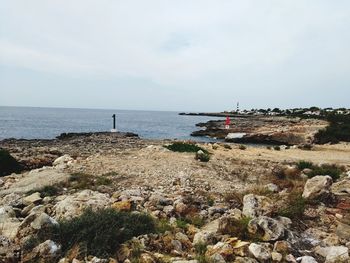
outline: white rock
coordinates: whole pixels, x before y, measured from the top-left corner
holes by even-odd
[[[264,215],[269,215],[273,210],[273,208],[272,201],[268,198],[264,196],[260,196],[252,194],[249,194],[244,196],[243,201],[243,209],[242,211],[244,216],[253,218],[256,217]]]
[[[262,240],[265,241],[274,241],[279,239],[283,237],[285,232],[285,228],[283,224],[276,220],[265,216],[261,216],[253,219],[249,222],[248,227],[248,231],[253,234],[259,233],[261,230],[263,233]]]
[[[95,191],[89,190],[84,190],[80,192],[73,195],[60,197],[63,199],[56,203],[53,209],[54,209],[56,213],[55,218],[60,219],[69,219],[80,215],[86,208],[90,208],[94,210],[102,209],[108,206],[111,202],[111,200],[107,194],[103,194]]]
[[[304,256],[302,257],[298,257],[297,260],[298,262],[303,263],[319,263],[315,260],[316,259],[310,256]]]
[[[315,252],[325,258],[326,258],[326,263],[345,262],[349,262],[346,260],[349,260],[349,250],[347,247],[343,246],[332,246],[328,247],[317,247],[315,250]]]
[[[329,176],[315,176],[307,181],[304,187],[304,191],[303,192],[302,197],[308,199],[313,199],[325,194],[329,193],[330,189],[330,187],[332,184],[332,178]]]
[[[67,154],[65,155],[64,155],[60,157],[59,157],[53,162],[53,166],[57,167],[58,166],[64,167],[65,166],[70,162],[72,162],[74,159]]]
[[[271,259],[271,250],[269,249],[269,245],[265,243],[258,244],[254,243],[251,243],[248,248],[250,253],[257,259],[260,261],[267,261]]]
[[[40,203],[42,199],[39,192],[36,192],[32,194],[23,198],[23,204],[26,205],[35,204]]]

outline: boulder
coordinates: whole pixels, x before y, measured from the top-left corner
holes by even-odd
[[[331,188],[331,192],[336,195],[349,196],[350,196],[350,178],[346,178],[346,179],[340,181],[333,184],[332,184]]]
[[[340,222],[338,222],[338,227],[337,225],[336,232],[337,236],[341,238],[346,240],[350,240],[350,225]]]
[[[36,192],[32,194],[23,198],[23,204],[27,206],[28,205],[32,204],[36,204],[40,203],[42,199],[39,192]]]
[[[256,244],[258,243],[253,243],[248,247],[249,251],[258,261],[262,261],[262,262],[271,260],[271,251],[270,244],[264,243]]]
[[[264,196],[260,196],[252,194],[249,194],[244,196],[243,201],[243,209],[242,211],[244,216],[253,218],[256,217],[264,215],[268,215],[272,213],[274,208],[270,199]]]
[[[297,258],[297,261],[301,263],[318,263],[315,258],[314,258],[310,256],[304,256]]]
[[[67,154],[65,155],[64,155],[60,157],[59,157],[53,162],[53,166],[55,166],[57,168],[65,168],[69,165],[75,160]]]
[[[33,249],[31,253],[28,254],[24,256],[23,262],[38,262],[42,263],[47,262],[52,262],[59,257],[61,248],[60,245],[56,244],[54,241],[50,240],[46,240],[46,241],[40,244]]]
[[[345,262],[348,262],[349,260],[349,250],[347,247],[343,246],[330,246],[328,247],[317,247],[315,250],[316,254],[320,255],[325,258],[325,263]]]
[[[74,217],[79,216],[85,209],[90,208],[93,210],[96,210],[106,208],[111,202],[109,197],[107,194],[103,194],[95,191],[89,190],[83,190],[83,191],[67,196],[62,196],[58,198],[59,200],[53,208],[55,212],[55,219],[70,219]]]
[[[0,207],[0,221],[1,231],[1,235],[9,239],[13,239],[16,235],[17,232],[20,225],[20,221],[16,217],[15,211],[14,211],[12,207],[8,206],[4,206]]]
[[[269,217],[264,216],[260,216],[251,220],[248,225],[248,229],[249,233],[256,235],[256,234],[261,233],[263,234],[261,238],[264,241],[274,241],[283,238],[285,233],[285,228],[283,224],[276,220]]]
[[[332,178],[329,176],[315,176],[307,181],[304,187],[304,191],[303,192],[302,197],[306,199],[313,199],[326,195],[328,195],[330,191],[330,187],[332,184]]]

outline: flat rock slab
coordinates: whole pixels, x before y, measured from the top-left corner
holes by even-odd
[[[52,168],[47,168],[43,169],[38,169],[30,171],[30,172],[18,175],[15,176],[16,181],[9,186],[9,187],[5,189],[0,187],[0,197],[11,193],[26,193],[30,191],[35,190],[42,188],[46,186],[51,186],[59,183],[68,180],[70,175],[59,170]]]

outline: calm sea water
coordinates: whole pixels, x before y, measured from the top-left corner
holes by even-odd
[[[148,111],[110,110],[82,109],[48,108],[16,107],[0,107],[0,140],[6,138],[18,138],[33,139],[37,138],[48,139],[54,138],[60,134],[66,132],[86,132],[109,131],[112,127],[112,115],[116,113],[117,119],[117,127],[118,131],[137,133],[141,138],[158,139],[187,139],[207,141],[211,139],[203,137],[190,137],[191,132],[198,129],[195,124],[201,122],[205,122],[212,119],[221,119],[219,118],[196,116],[181,116],[176,112]]]

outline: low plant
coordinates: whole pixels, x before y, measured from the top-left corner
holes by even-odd
[[[200,151],[197,152],[195,158],[196,159],[201,161],[202,162],[208,162],[210,160],[210,156],[209,153],[206,153],[200,150]]]
[[[208,154],[208,151],[192,143],[180,142],[175,142],[169,145],[165,145],[164,147],[172,151],[177,152],[197,152],[201,150],[202,151],[207,154]]]
[[[45,186],[41,188],[32,190],[26,193],[28,195],[32,194],[36,192],[39,192],[41,197],[44,198],[44,197],[53,196],[57,195],[59,192],[60,191],[58,186],[53,185],[51,186]]]
[[[287,203],[283,206],[277,211],[277,214],[281,216],[287,217],[293,220],[294,219],[300,219],[304,216],[303,215],[306,205],[306,201],[302,196],[301,192],[300,192],[293,191],[289,194]]]
[[[343,173],[343,169],[342,168],[335,165],[329,165],[325,164],[320,166],[315,166],[313,167],[311,172],[306,175],[310,178],[311,178],[318,175],[329,175],[335,181],[341,177],[339,176]]]
[[[12,173],[18,173],[22,171],[23,170],[23,166],[13,157],[11,156],[9,152],[3,149],[0,149],[0,177],[3,176],[5,176]]]
[[[231,207],[239,208],[239,209],[243,207],[243,194],[235,191],[231,191],[233,192],[226,192],[223,196],[223,198],[226,203],[230,204]]]
[[[300,160],[297,164],[297,168],[301,171],[305,169],[313,169],[314,165],[312,162],[306,161],[301,160],[301,162]]]
[[[133,237],[154,232],[155,232],[155,222],[151,217],[145,214],[140,214],[120,212],[113,209],[106,209],[94,211],[87,209],[81,216],[68,220],[59,221],[59,226],[55,229],[54,234],[52,234],[51,239],[61,244],[63,253],[65,253],[76,245],[81,245],[86,248],[86,253],[89,255],[95,255],[99,257],[107,257],[112,256],[120,245]]]
[[[205,243],[201,242],[194,244],[195,254],[196,252],[196,257],[195,257],[199,263],[208,263],[211,261],[206,257],[207,245]]]
[[[168,220],[164,218],[165,219],[161,219],[156,222],[156,232],[159,233],[164,233],[168,231],[173,231],[174,229],[174,227],[169,224]]]
[[[183,219],[184,218],[180,218],[176,220],[176,226],[179,228],[183,229],[187,229],[188,224],[187,220]]]
[[[239,145],[239,149],[242,150],[246,150],[248,148],[244,145]]]
[[[227,144],[225,144],[223,145],[225,149],[232,149],[231,145]]]
[[[277,151],[280,151],[281,150],[280,146],[274,146],[273,149]]]

